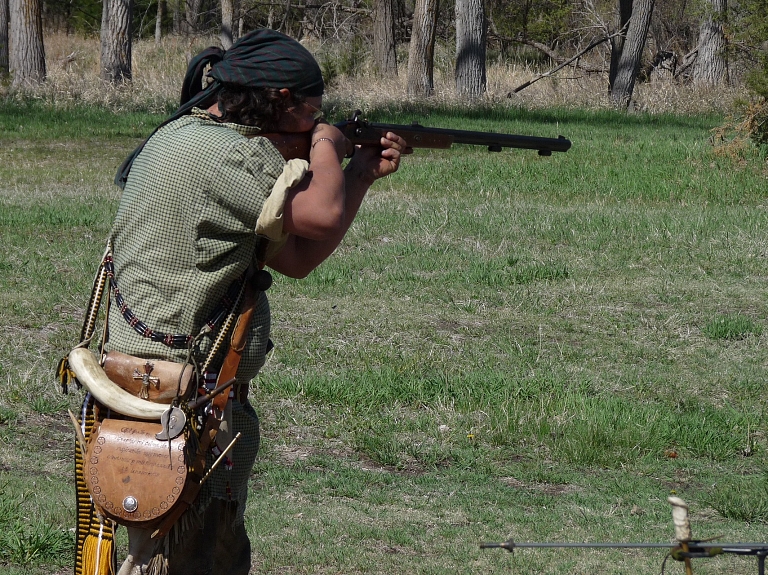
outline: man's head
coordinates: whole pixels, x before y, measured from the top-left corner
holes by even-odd
[[[216,109],[220,115],[220,121],[260,127],[263,132],[302,132],[311,130],[315,123],[322,115],[319,109],[322,104],[322,96],[313,97],[292,93],[288,89],[262,88],[247,88],[225,83],[218,94]]]
[[[224,120],[251,125],[258,125],[267,130],[274,129],[281,115],[288,109],[302,104],[307,98],[318,101],[325,89],[319,66],[311,53],[294,39],[273,30],[260,29],[241,37],[228,51],[210,47],[191,61],[183,84],[181,106],[192,104],[206,106],[218,101]]]
[[[226,52],[216,47],[208,48],[190,61],[182,88],[180,106],[161,126],[188,114],[193,107],[207,108],[216,102],[225,85],[229,87],[229,93],[224,94],[225,101],[225,114],[230,114],[231,120],[261,127],[265,132],[274,129],[286,131],[284,124],[297,117],[301,126],[314,114],[307,107],[319,108],[324,87],[320,68],[311,53],[290,37],[272,30],[260,29],[243,36]],[[119,187],[124,188],[134,160],[143,147],[143,142],[125,160],[116,173],[115,182]],[[252,110],[257,107],[266,107],[266,111],[257,114]],[[253,91],[247,97],[240,92]]]
[[[246,34],[224,53],[221,61],[212,65],[208,76],[222,83],[254,88],[268,88],[287,89],[294,93],[300,93],[306,96],[323,96],[324,85],[320,68],[312,54],[298,42],[290,37],[273,30],[261,29]]]

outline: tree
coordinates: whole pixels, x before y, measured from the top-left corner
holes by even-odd
[[[434,90],[433,74],[434,70],[434,58],[435,34],[439,4],[438,0],[417,0],[413,17],[413,25],[409,50],[407,78],[407,92],[409,96],[431,96]]]
[[[186,0],[186,9],[185,13],[186,19],[186,33],[194,33],[197,27],[200,12],[202,4],[202,0]]]
[[[636,79],[640,69],[642,53],[645,45],[654,5],[654,0],[619,0],[619,22],[621,29],[626,29],[626,36],[620,39],[619,35],[612,44],[611,61],[609,75],[609,88],[611,99],[618,107],[629,107]]]
[[[9,5],[10,17],[10,40],[9,67],[13,77],[13,87],[43,82],[46,76],[45,59],[42,24],[42,5],[41,0],[10,0]]]
[[[731,16],[735,20],[731,28],[734,33],[734,40],[744,47],[749,58],[749,71],[745,79],[748,88],[761,98],[768,101],[768,0],[741,0],[730,9]],[[768,133],[768,124],[764,128]]]
[[[220,38],[222,46],[225,50],[229,49],[234,43],[234,35],[233,28],[235,19],[234,14],[235,10],[234,5],[234,0],[221,0],[221,27]]]
[[[172,20],[173,24],[172,29],[175,35],[181,34],[183,26],[182,23],[181,5],[181,0],[171,0],[172,12]]]
[[[373,33],[373,50],[374,66],[379,75],[386,76],[396,76],[398,72],[396,50],[393,0],[374,0],[373,17],[374,22]]]
[[[102,20],[101,41],[101,78],[111,83],[120,83],[131,80],[132,74],[132,45],[131,41],[132,31],[132,18],[133,4],[132,0],[104,0]]]
[[[0,0],[0,78],[8,75],[9,71],[9,0]]]
[[[478,99],[486,91],[486,20],[483,0],[456,0],[456,60],[455,77],[457,93],[470,100]]]
[[[167,11],[167,4],[166,0],[158,0],[157,6],[157,10],[155,26],[155,43],[158,44],[161,42],[162,36],[163,21],[164,21]]]
[[[618,64],[622,53],[626,38],[626,34],[632,13],[632,0],[619,0],[618,9],[618,14],[617,29],[620,33],[612,35],[610,43],[611,47],[611,57],[609,67],[609,92],[612,90],[618,70]]]
[[[488,19],[492,21],[495,34],[505,43],[521,41],[531,41],[547,45],[551,48],[563,40],[564,32],[576,28],[571,21],[574,13],[583,9],[580,5],[585,3],[571,0],[487,0]]]
[[[728,82],[728,65],[726,47],[726,40],[723,25],[727,17],[727,0],[707,0],[709,7],[700,27],[698,54],[694,68],[693,77],[694,83],[698,85],[716,86]]]

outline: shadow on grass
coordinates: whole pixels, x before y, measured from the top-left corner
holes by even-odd
[[[128,112],[118,114],[105,108],[75,103],[67,107],[53,107],[31,99],[6,98],[0,101],[0,141],[14,139],[44,139],[48,140],[61,139],[94,138],[145,138],[166,116],[144,112]]]
[[[372,121],[407,124],[417,121],[426,125],[443,123],[454,126],[457,120],[470,121],[527,123],[544,125],[571,126],[590,126],[595,128],[642,127],[674,128],[700,130],[708,130],[722,123],[722,118],[716,114],[693,116],[634,114],[613,110],[582,110],[561,108],[528,110],[518,107],[484,104],[469,106],[420,100],[408,102],[394,102],[363,110],[364,116]],[[98,137],[117,138],[127,137],[144,138],[168,116],[146,112],[116,113],[106,108],[74,102],[66,107],[52,107],[32,99],[6,98],[0,106],[0,140],[17,138],[32,139],[36,138],[57,139]],[[329,121],[336,122],[347,119],[354,110],[354,102],[328,99],[324,105]],[[169,113],[176,104],[168,102]]]
[[[527,110],[522,108],[507,106],[478,105],[472,107],[425,101],[416,102],[395,102],[363,110],[364,116],[372,121],[410,124],[414,120],[422,121],[427,118],[504,122],[521,122],[542,124],[573,125],[591,125],[597,127],[677,127],[685,129],[708,130],[722,123],[722,117],[715,114],[692,116],[671,115],[631,114],[616,110],[583,110],[560,108]],[[352,111],[348,102],[328,101],[326,107],[334,122],[346,119]]]

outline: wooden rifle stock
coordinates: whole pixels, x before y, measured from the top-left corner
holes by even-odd
[[[311,132],[303,132],[301,133],[270,133],[261,135],[271,141],[286,161],[291,159],[302,158],[308,161],[311,142]]]
[[[498,152],[505,148],[512,148],[537,150],[540,156],[549,156],[554,152],[567,152],[572,143],[566,137],[550,138],[497,133],[469,131],[426,127],[419,124],[403,125],[369,122],[360,118],[361,111],[356,111],[352,118],[335,125],[353,145],[370,146],[379,146],[381,138],[390,131],[404,138],[409,148],[449,149],[454,144],[462,144],[486,146],[489,151]],[[286,159],[297,158],[308,159],[312,136],[308,133],[291,134],[286,132],[278,134],[264,134],[277,148]]]

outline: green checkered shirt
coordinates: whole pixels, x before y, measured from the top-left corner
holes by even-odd
[[[256,137],[259,128],[214,122],[205,112],[195,109],[192,113],[168,124],[155,133],[135,160],[124,190],[112,232],[116,281],[127,305],[137,317],[156,332],[197,335],[222,301],[229,288],[253,262],[256,239],[254,228],[263,204],[285,164],[284,159],[268,140]],[[187,351],[168,347],[140,336],[124,319],[116,305],[111,305],[107,348],[149,359],[186,360]],[[269,304],[265,295],[261,293],[237,377],[243,382],[253,379],[264,362],[270,326]],[[197,362],[203,363],[216,334],[211,332],[199,339],[194,351]]]

